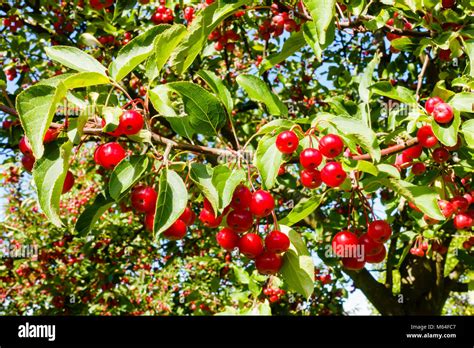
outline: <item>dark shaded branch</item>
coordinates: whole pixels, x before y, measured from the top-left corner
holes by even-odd
[[[376,308],[382,315],[403,315],[405,314],[401,306],[389,290],[381,283],[379,283],[365,268],[359,271],[354,271],[344,270],[345,273],[349,275],[354,282],[355,286],[362,291],[367,298]]]

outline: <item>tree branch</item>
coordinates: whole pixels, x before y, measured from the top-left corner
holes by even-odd
[[[349,275],[354,282],[355,286],[362,291],[367,298],[376,308],[382,315],[403,315],[405,314],[401,306],[392,294],[384,285],[379,283],[365,268],[359,271],[354,271],[344,270],[345,273]]]
[[[394,145],[385,149],[381,150],[381,155],[384,156],[393,154],[404,150],[417,144],[418,144],[418,140],[417,138],[413,138],[409,140],[400,144]],[[370,160],[371,158],[370,154],[362,154],[364,155],[359,155],[350,157],[351,159],[356,160]]]

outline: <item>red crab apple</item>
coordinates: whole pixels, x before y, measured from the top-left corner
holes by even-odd
[[[454,115],[452,107],[448,104],[443,102],[436,104],[432,113],[434,119],[437,123],[444,124],[448,123],[453,119]]]
[[[251,212],[247,210],[232,210],[227,216],[227,220],[226,220],[228,227],[232,229],[237,232],[243,232],[247,231],[252,227],[253,223],[253,217]]]
[[[363,260],[361,260],[355,257],[350,257],[348,258],[343,258],[342,261],[343,267],[349,270],[356,270],[354,271],[361,270],[365,265],[365,261]]]
[[[113,169],[119,162],[123,160],[126,156],[125,150],[123,149],[121,145],[115,142],[111,142],[109,143],[103,144],[97,147],[94,154],[94,159],[97,164],[102,166],[107,169]]]
[[[321,152],[314,148],[308,148],[304,150],[303,150],[300,155],[300,164],[306,169],[316,169],[321,163],[323,158]]]
[[[343,169],[341,163],[337,162],[328,162],[321,171],[321,178],[323,182],[327,185],[331,187],[336,187],[341,185],[345,180],[347,176],[346,172]]]
[[[135,187],[132,191],[131,196],[131,203],[134,209],[140,212],[146,213],[154,210],[156,205],[157,196],[157,192],[153,188],[149,186],[140,185]]]
[[[332,134],[328,134],[320,139],[319,146],[319,150],[325,157],[330,158],[334,158],[341,154],[343,150],[344,144],[342,140],[338,135]]]
[[[274,230],[267,235],[265,239],[265,244],[267,251],[275,253],[281,253],[285,252],[289,249],[290,245],[290,241],[287,235],[284,233],[280,231],[276,230]]]
[[[260,236],[254,233],[248,233],[243,236],[239,239],[238,245],[240,252],[248,258],[253,259],[262,254],[264,248],[262,240]]]
[[[335,254],[340,257],[351,256],[350,253],[354,253],[359,242],[357,236],[353,233],[347,230],[338,232],[333,238],[332,241],[332,248]]]
[[[435,106],[440,103],[444,103],[443,99],[440,99],[442,98],[435,96],[437,97],[432,97],[428,99],[425,105],[425,109],[430,116],[433,112]]]
[[[387,241],[390,237],[392,233],[391,227],[390,226],[386,221],[382,220],[377,220],[373,221],[369,224],[367,233],[369,237],[370,237],[375,241],[381,243],[383,243]]]
[[[363,247],[364,253],[367,256],[371,256],[377,254],[382,250],[383,246],[384,245],[375,241],[366,233],[359,237],[359,244]]]
[[[263,217],[267,216],[271,214],[275,206],[274,199],[272,195],[268,192],[263,190],[258,190],[252,194],[252,198],[250,204],[250,210],[252,214],[258,217]]]
[[[385,259],[386,255],[386,249],[384,245],[382,245],[382,247],[380,251],[376,254],[372,255],[366,255],[365,257],[365,261],[368,263],[379,263],[383,261]]]
[[[187,228],[185,223],[179,219],[178,219],[166,230],[163,232],[163,236],[168,239],[173,241],[183,239],[186,234],[186,232]]]
[[[280,269],[282,265],[282,257],[278,254],[267,251],[256,257],[256,261],[255,262],[257,270],[262,274],[268,274],[266,275],[276,274]]]
[[[62,192],[63,194],[66,193],[71,190],[74,184],[75,180],[74,176],[73,175],[70,171],[67,171],[63,186]]]
[[[435,146],[438,142],[438,140],[434,134],[431,126],[429,125],[425,125],[418,129],[417,136],[419,142],[423,147],[427,148],[431,148]]]
[[[300,172],[300,178],[302,185],[308,188],[313,189],[317,188],[318,187],[322,184],[321,175],[320,171],[317,170],[305,169]]]
[[[229,228],[224,228],[216,234],[216,239],[219,245],[223,248],[228,251],[231,251],[238,246],[239,239],[240,239],[237,233],[236,232]]]
[[[238,185],[234,191],[230,205],[233,209],[243,210],[249,208],[252,198],[252,194],[250,190],[247,186],[241,184],[239,185]]]
[[[299,144],[299,140],[296,134],[292,131],[284,131],[279,134],[276,139],[276,146],[279,151],[285,154],[290,154],[294,152],[297,148]]]
[[[441,148],[437,148],[433,151],[432,156],[434,161],[441,164],[449,160],[450,156],[449,152],[447,149],[440,147]]]

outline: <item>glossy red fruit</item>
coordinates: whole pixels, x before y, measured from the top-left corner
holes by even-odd
[[[253,193],[250,205],[250,210],[252,214],[258,217],[263,217],[267,216],[271,214],[275,206],[274,197],[268,192],[260,189]]]
[[[153,230],[155,213],[153,210],[145,215],[144,226],[145,224],[145,229],[150,232],[154,231]]]
[[[454,214],[455,210],[455,209],[452,203],[448,201],[444,200],[439,200],[438,203],[438,205],[444,217],[449,218]]]
[[[441,49],[438,54],[438,58],[443,61],[450,61],[451,59],[451,50],[449,49],[445,50]]]
[[[73,175],[69,170],[66,175],[65,180],[63,186],[62,192],[63,194],[66,193],[71,190],[75,182],[75,179]]]
[[[445,9],[451,8],[455,5],[456,1],[457,0],[442,0],[442,7]]]
[[[157,198],[157,193],[152,187],[148,186],[139,185],[134,188],[131,193],[131,203],[133,208],[139,212],[143,212],[145,213],[156,210],[155,209]]]
[[[354,257],[349,257],[351,258],[343,258],[342,261],[343,267],[349,270],[356,270],[354,271],[361,270],[365,265],[365,261]]]
[[[94,155],[94,159],[97,164],[102,166],[107,169],[113,169],[119,162],[123,160],[126,156],[125,150],[123,149],[121,145],[115,142],[111,142],[102,145],[97,148]]]
[[[319,150],[325,157],[330,158],[334,158],[341,154],[343,150],[344,144],[342,140],[338,135],[332,134],[328,134],[320,139],[319,146]]]
[[[296,134],[292,131],[283,131],[277,136],[276,141],[276,146],[279,151],[285,154],[290,154],[294,152],[297,148],[299,144],[299,140]]]
[[[317,170],[305,169],[300,172],[300,178],[302,185],[308,188],[313,189],[317,188],[318,187],[322,184],[321,175],[320,171]]]
[[[214,216],[214,213],[212,209],[208,209],[204,208],[200,211],[199,219],[203,224],[205,226],[210,228],[214,228],[218,227],[221,223],[223,218],[222,216],[218,216],[218,217]]]
[[[233,209],[242,210],[247,209],[251,206],[250,205],[252,198],[252,194],[250,190],[247,186],[241,184],[236,187],[236,188],[233,194],[232,199],[230,205]]]
[[[380,251],[376,254],[372,255],[366,255],[365,260],[368,263],[380,263],[385,259],[386,255],[386,249],[384,245],[382,245],[382,247]]]
[[[438,140],[434,134],[430,125],[425,125],[418,129],[417,136],[419,142],[423,147],[427,148],[431,148],[435,146],[438,142]]]
[[[262,274],[270,275],[278,273],[282,265],[282,257],[278,254],[272,253],[267,251],[256,257],[256,261],[255,262],[257,270]]]
[[[337,162],[328,162],[321,171],[321,178],[323,182],[327,185],[331,187],[336,187],[341,185],[345,180],[347,176],[346,172],[343,169],[341,163]]]
[[[179,219],[185,223],[187,227],[188,226],[190,226],[195,223],[194,222],[196,218],[196,214],[194,212],[191,208],[187,206],[183,212],[180,216]]]
[[[469,206],[469,201],[465,198],[461,196],[454,196],[450,201],[454,209],[454,212],[457,213],[461,213],[466,212]]]
[[[458,230],[468,229],[472,227],[474,223],[473,215],[472,217],[471,214],[465,213],[459,213],[454,217],[453,224],[454,222],[454,227]]]
[[[445,101],[439,97],[433,97],[428,99],[425,105],[425,109],[429,115],[431,115],[433,111],[435,106],[439,103],[443,103]]]
[[[442,102],[444,103],[439,103],[435,106],[432,114],[434,119],[437,123],[444,124],[448,123],[453,119],[454,115],[454,113],[452,108],[449,104]]]
[[[434,161],[438,163],[443,163],[449,160],[450,156],[450,154],[448,150],[444,148],[437,148],[433,151],[432,156]]]
[[[383,244],[379,243],[375,241],[366,233],[359,237],[359,244],[363,247],[363,251],[365,256],[371,256],[379,253],[383,247]]]
[[[375,241],[381,243],[383,243],[387,241],[390,237],[392,233],[391,227],[390,226],[386,221],[382,220],[375,220],[369,224],[367,233],[369,237],[370,237]]]
[[[356,250],[358,243],[358,239],[356,235],[348,230],[338,232],[333,238],[332,241],[332,248],[335,254],[340,257],[353,257]]]
[[[238,234],[234,231],[228,228],[224,228],[216,234],[216,239],[219,245],[223,248],[228,251],[232,251],[234,249],[238,246],[239,239],[240,239]]]
[[[166,239],[171,240],[173,241],[183,239],[186,234],[187,228],[186,224],[182,221],[178,219],[166,230],[162,234]]]
[[[316,169],[321,163],[323,158],[321,152],[318,150],[314,148],[307,148],[300,153],[300,158],[299,156],[300,164],[306,169]]]
[[[24,155],[21,160],[23,166],[26,171],[31,172],[33,168],[35,162],[35,158],[33,156],[25,155]]]
[[[43,141],[44,145],[45,144],[55,141],[57,138],[59,133],[57,129],[52,128],[48,128],[48,129],[45,134]]]
[[[133,110],[126,110],[120,117],[119,126],[122,131],[124,135],[130,135],[137,134],[143,128],[144,124],[144,120],[142,115],[140,112]]]
[[[411,169],[411,170],[414,175],[422,175],[426,170],[426,166],[425,164],[421,162],[416,162],[418,163],[414,163]]]
[[[33,156],[33,154],[31,146],[26,136],[24,136],[20,139],[19,144],[19,148],[21,152],[25,155],[29,156]]]
[[[285,252],[289,249],[290,245],[290,241],[287,235],[281,231],[275,230],[271,232],[266,236],[265,241],[266,250],[273,253],[281,253]]]
[[[253,259],[262,254],[264,249],[263,242],[260,236],[254,233],[248,233],[243,236],[239,239],[238,245],[240,252],[248,258]]]
[[[423,148],[420,144],[408,148],[402,152],[402,155],[409,161],[411,161],[418,158],[422,155],[423,149]]]
[[[227,216],[227,220],[226,220],[228,227],[232,229],[237,232],[243,232],[247,231],[252,228],[253,222],[253,217],[251,212],[247,210],[232,210]]]

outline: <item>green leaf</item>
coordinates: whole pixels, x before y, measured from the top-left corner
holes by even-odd
[[[156,78],[178,44],[182,41],[185,36],[187,32],[186,27],[180,24],[175,24],[170,27],[159,34],[157,36],[154,43],[154,52],[150,57],[147,62],[146,69],[146,74],[150,81]]]
[[[326,113],[322,113],[312,122],[325,121],[334,125],[341,134],[352,139],[354,143],[358,144],[370,154],[375,161],[379,161],[381,157],[380,149],[375,132],[370,128],[361,120],[334,116]]]
[[[302,26],[302,31],[305,39],[307,43],[313,50],[318,61],[321,61],[322,55],[322,49],[320,45],[319,44],[319,40],[317,34],[316,28],[313,24],[309,22],[305,22]]]
[[[474,113],[474,93],[464,92],[460,93],[458,93],[452,97],[449,101],[449,104],[455,109],[461,112],[465,112]]]
[[[414,203],[422,212],[434,219],[441,221],[446,220],[440,210],[437,202],[438,198],[437,193],[433,190],[425,186],[417,186],[403,180],[399,180],[394,178],[381,179],[383,184],[404,197],[410,202]]]
[[[78,145],[81,141],[81,138],[83,134],[83,130],[85,125],[87,122],[90,112],[89,108],[87,107],[82,110],[77,118],[73,119],[69,119],[69,123],[67,133],[69,139],[74,145]]]
[[[103,132],[111,132],[115,130],[118,126],[119,124],[120,117],[123,113],[123,110],[119,107],[104,107],[102,110],[103,117],[106,123],[104,127],[103,128]]]
[[[216,188],[213,183],[213,176],[214,172],[213,168],[209,165],[205,165],[200,163],[192,163],[189,175],[190,179],[197,185],[200,190],[209,201],[211,204],[215,213],[217,213],[219,209],[219,194]]]
[[[245,172],[241,169],[231,169],[225,165],[220,165],[214,168],[213,179],[213,183],[216,188],[218,193],[219,201],[218,211],[221,212],[230,204],[235,189],[241,182],[245,180]]]
[[[148,157],[144,155],[135,155],[123,160],[116,166],[111,174],[109,182],[109,193],[112,199],[116,201],[120,201],[130,188],[131,188],[137,183],[149,167],[150,162]]]
[[[324,201],[325,196],[328,191],[327,190],[324,194],[310,197],[309,199],[302,200],[292,209],[288,215],[279,221],[279,224],[282,225],[291,226],[298,222],[302,220],[314,212],[320,205]]]
[[[390,82],[384,81],[373,84],[370,88],[373,93],[391,98],[392,99],[397,100],[403,103],[408,104],[416,104],[416,100],[415,95],[413,91],[407,88],[400,86],[392,86]]]
[[[416,49],[419,44],[420,39],[409,37],[402,37],[391,41],[391,47],[393,47],[398,50],[408,52],[412,52]]]
[[[236,79],[237,83],[242,87],[252,100],[254,100],[263,103],[267,108],[268,113],[272,115],[284,116],[288,115],[288,109],[283,103],[269,88],[264,81],[257,77],[252,75],[244,74],[240,74]]]
[[[371,162],[363,160],[356,160],[346,159],[343,163],[343,168],[347,171],[356,170],[370,174],[376,176],[379,174],[379,171],[375,165]]]
[[[297,292],[307,298],[311,296],[314,290],[314,266],[312,258],[306,247],[304,242],[299,234],[287,226],[280,225],[280,230],[288,235],[291,243],[290,248],[283,256],[283,264],[280,272],[290,289]]]
[[[106,69],[103,65],[94,58],[81,50],[77,48],[68,46],[61,46],[57,45],[59,46],[45,47],[45,51],[48,57],[74,70],[81,72],[95,72],[105,76],[107,76]]]
[[[361,99],[364,103],[368,103],[371,95],[369,87],[373,84],[373,77],[375,68],[379,65],[380,59],[380,55],[376,54],[369,64],[367,66],[361,78],[359,85],[359,94]]]
[[[333,41],[328,38],[334,34],[330,32],[332,26],[333,28],[335,11],[336,0],[302,0],[307,9],[313,19],[312,25],[314,25],[318,35],[319,43],[322,46],[328,44]]]
[[[205,44],[210,33],[226,18],[231,15],[242,6],[251,4],[251,0],[236,0],[227,4],[223,1],[216,1],[197,13],[190,26],[189,26],[187,35],[175,49],[171,57],[171,64],[178,74],[183,74],[189,67],[201,51]]]
[[[42,157],[44,150],[43,139],[56,111],[57,105],[65,94],[65,90],[61,88],[57,88],[46,85],[39,84],[31,87],[20,93],[17,97],[16,104],[16,108],[18,112],[22,126],[31,145],[34,156],[38,159]]]
[[[472,119],[464,122],[462,126],[462,130],[466,142],[471,149],[474,149],[474,119]]]
[[[447,146],[452,146],[456,145],[458,138],[458,133],[461,122],[461,118],[458,111],[454,109],[454,116],[453,121],[448,124],[439,124],[436,122],[432,122],[431,127],[432,125],[433,132],[438,140],[443,144]]]
[[[245,172],[241,169],[234,169],[232,170],[225,165],[220,165],[213,168],[211,166],[198,163],[191,163],[190,177],[195,183],[212,205],[215,213],[221,213],[230,203],[235,189],[241,182],[245,180]]]
[[[46,151],[44,156],[36,161],[33,172],[33,176],[38,197],[38,201],[41,208],[50,221],[56,226],[62,226],[62,222],[59,216],[59,204],[65,178],[69,165],[69,159],[72,149],[72,143],[68,142],[60,145],[58,141],[46,145]]]
[[[229,91],[225,85],[222,79],[212,72],[207,70],[200,70],[197,74],[201,77],[218,97],[226,108],[228,115],[231,115],[233,108],[233,102],[232,97]]]
[[[470,66],[469,75],[472,77],[474,77],[474,40],[466,40],[468,41],[464,41],[464,44],[465,50],[469,58]]]
[[[111,63],[109,66],[109,71],[112,78],[116,81],[120,81],[137,66],[148,58],[153,53],[154,47],[154,41],[156,37],[166,29],[169,28],[169,25],[159,25],[151,28],[140,35],[133,39],[126,45],[120,49],[116,58]]]
[[[281,152],[277,149],[276,144],[276,139],[277,135],[267,134],[259,141],[255,155],[254,163],[258,169],[262,179],[263,186],[267,189],[271,189],[275,185],[278,174],[278,170],[283,162],[283,156]]]
[[[250,277],[247,271],[246,271],[241,267],[238,266],[234,264],[232,267],[235,276],[237,281],[241,284],[249,284],[250,278]]]
[[[268,56],[260,63],[259,74],[261,75],[266,71],[270,69],[275,65],[282,62],[306,45],[306,41],[302,31],[299,31],[292,34],[284,43],[282,48],[280,52]]]
[[[196,133],[207,135],[216,135],[221,127],[225,124],[226,118],[225,110],[217,97],[216,97],[198,85],[188,82],[175,82],[167,84],[168,88],[180,94],[183,100],[185,110],[189,117],[189,123],[192,128],[194,128]]]
[[[264,135],[274,131],[274,130],[278,129],[283,130],[287,130],[296,124],[294,122],[286,119],[276,119],[274,120],[269,122],[259,129],[257,133],[259,135]]]
[[[58,89],[62,83],[65,88],[68,89],[80,88],[98,85],[108,84],[110,81],[108,77],[95,72],[79,72],[81,73],[72,74],[66,78],[58,85]]]
[[[159,185],[160,185],[159,190],[155,214],[154,227],[154,231],[157,236],[170,227],[179,217],[184,211],[186,207],[188,199],[188,195],[186,187],[180,176],[175,172],[171,170],[163,169],[160,176]]]
[[[88,233],[92,228],[92,227],[98,220],[114,203],[112,199],[104,196],[103,194],[99,194],[96,198],[93,203],[87,206],[76,222],[75,229],[80,235],[84,235]]]

